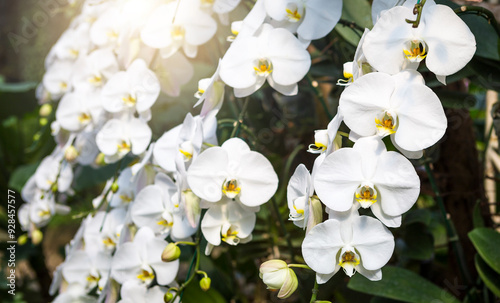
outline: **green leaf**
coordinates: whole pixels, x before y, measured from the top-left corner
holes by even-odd
[[[0,92],[5,92],[14,93],[25,92],[34,89],[37,85],[37,83],[33,82],[10,83],[6,83],[0,82]]]
[[[488,265],[493,268],[496,272],[500,274],[500,234],[494,230],[487,228],[477,228],[467,234],[477,250],[479,254]]]
[[[475,257],[475,266],[477,270],[480,277],[488,288],[497,296],[500,297],[500,275],[489,267],[487,263],[477,254]]]
[[[485,58],[496,60],[500,60],[498,49],[498,37],[496,33],[491,24],[483,17],[477,14],[470,13],[472,14],[459,14],[459,16],[467,25],[471,31],[474,35],[476,40],[476,51],[475,56],[479,56]],[[437,3],[444,4],[451,7],[453,9],[457,8],[460,6],[448,0],[439,0],[435,2]]]
[[[473,210],[473,225],[476,229],[477,228],[485,227],[485,223],[481,213],[481,206],[480,208],[481,203],[479,202],[477,202]]]
[[[194,279],[186,288],[182,300],[183,303],[201,303],[199,302],[208,303],[223,303],[227,302],[225,298],[216,290],[212,288],[205,292],[200,288],[198,279]]]
[[[343,2],[342,14],[341,18],[346,21],[353,22],[362,27],[371,29],[373,25],[371,18],[371,7],[367,0],[350,0]],[[336,25],[335,30],[347,41],[353,45],[357,46],[359,42],[361,33],[357,30],[351,29],[350,27],[340,24]]]
[[[29,164],[18,167],[12,174],[8,184],[9,188],[14,190],[18,192],[20,192],[22,189],[27,180],[32,176],[33,176],[40,162],[36,162],[38,163]]]
[[[441,302],[446,303],[459,303],[458,299],[436,285],[413,272],[402,268],[387,266],[382,269],[383,276],[381,281],[370,281],[360,274],[356,274],[348,283],[349,288],[357,291],[382,297],[397,300],[404,302],[417,303]]]
[[[434,252],[434,240],[432,235],[426,227],[426,226],[420,223],[413,223],[415,224],[408,225],[404,227],[404,233],[403,238],[406,245],[402,248],[401,254],[408,258],[418,260],[427,260],[431,259]]]
[[[451,108],[473,108],[476,104],[476,98],[474,95],[457,91],[437,90],[435,92],[439,98],[444,107]]]
[[[405,225],[409,225],[415,223],[424,223],[422,224],[427,225],[431,224],[432,216],[431,212],[427,209],[414,209],[406,213],[403,217],[403,224]]]

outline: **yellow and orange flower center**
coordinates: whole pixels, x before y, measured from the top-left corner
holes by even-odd
[[[409,40],[405,45],[403,49],[404,54],[407,59],[412,62],[419,62],[423,60],[427,55],[427,46],[425,42],[420,40]]]
[[[241,189],[238,185],[238,184],[237,180],[233,179],[230,180],[226,181],[225,181],[222,188],[222,192],[229,198],[234,198],[240,193]]]

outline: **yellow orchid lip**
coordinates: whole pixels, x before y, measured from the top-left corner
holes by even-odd
[[[378,195],[376,190],[373,186],[367,185],[366,184],[358,187],[356,191],[355,196],[356,201],[360,203],[361,207],[366,208],[370,207],[370,206],[376,202],[377,202],[377,197]]]
[[[230,180],[226,181],[225,181],[222,188],[222,192],[229,198],[234,198],[240,193],[241,189],[238,185],[238,184],[237,180],[233,179]]]
[[[376,118],[375,117],[375,122],[378,134],[384,136],[390,135],[396,133],[398,123],[396,114],[389,111],[385,111],[382,115]]]
[[[427,55],[427,45],[424,41],[416,39],[415,40],[411,40],[406,43],[403,49],[404,54],[407,59],[411,62],[421,62]]]
[[[261,76],[265,76],[269,75],[272,71],[272,64],[269,60],[262,58],[261,57],[254,68],[254,70],[257,75]]]

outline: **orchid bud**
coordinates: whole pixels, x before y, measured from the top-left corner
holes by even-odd
[[[23,245],[27,243],[28,238],[27,234],[25,234],[21,235],[18,239],[18,243],[19,245]]]
[[[200,281],[200,286],[203,291],[208,291],[210,288],[211,283],[211,279],[208,277],[203,277]]]
[[[322,204],[318,197],[314,194],[310,199],[310,209],[308,222],[307,231],[311,230],[313,227],[322,222],[323,222],[323,209]]]
[[[115,193],[119,190],[119,186],[117,182],[116,181],[112,183],[111,187],[111,191],[114,193]]]
[[[43,239],[43,233],[38,229],[34,229],[31,235],[32,241],[33,244],[36,245],[40,244]]]
[[[47,125],[48,121],[48,120],[47,118],[43,118],[43,117],[39,119],[39,122],[40,126],[44,126]]]
[[[78,151],[72,144],[65,149],[64,156],[66,160],[66,161],[71,162],[75,161],[79,155]]]
[[[103,153],[99,153],[96,157],[94,163],[98,166],[105,166],[106,164],[105,159],[105,155]]]
[[[263,281],[268,287],[268,289],[279,289],[278,298],[283,299],[287,298],[292,295],[297,288],[298,284],[297,278],[294,272],[284,261],[280,260],[271,260],[263,263],[260,268],[260,277]]]
[[[181,251],[179,247],[174,243],[169,243],[165,248],[162,253],[162,255],[161,257],[163,262],[169,262],[177,260],[180,256],[181,255]]]
[[[165,292],[164,298],[164,302],[167,303],[171,302],[174,296],[173,295],[171,292],[167,292],[166,294]]]
[[[50,115],[52,111],[52,105],[50,104],[45,104],[40,107],[39,114],[42,117],[46,117]]]

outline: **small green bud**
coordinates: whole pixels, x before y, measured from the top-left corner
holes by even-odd
[[[111,190],[114,194],[115,193],[118,191],[119,187],[120,186],[116,183],[118,182],[113,182],[111,186]]]
[[[64,154],[66,161],[71,162],[69,163],[74,162],[79,155],[79,153],[77,149],[72,145],[69,145],[65,150]]]
[[[27,234],[25,234],[21,235],[18,239],[18,243],[19,245],[23,245],[27,243],[28,239],[28,238]]]
[[[105,155],[103,153],[99,153],[96,157],[94,163],[99,166],[105,166],[106,164],[105,159]]]
[[[51,190],[52,192],[56,192],[58,191],[58,187],[57,182],[56,182],[52,184]]]
[[[203,277],[200,281],[200,286],[203,291],[208,291],[210,288],[211,283],[211,279],[208,277]]]
[[[40,230],[36,229],[32,232],[31,236],[32,240],[32,242],[35,246],[36,245],[40,244],[43,239],[43,234]]]
[[[44,126],[48,123],[48,119],[46,118],[40,118],[39,121],[40,126]]]
[[[169,243],[165,248],[163,252],[161,257],[163,262],[170,262],[179,259],[181,252],[180,248],[174,243]]]
[[[171,302],[174,296],[173,295],[171,292],[167,292],[166,294],[165,292],[164,298],[164,302],[167,303]]]
[[[50,115],[52,111],[52,105],[50,104],[45,104],[40,107],[39,114],[42,117],[46,117]]]

